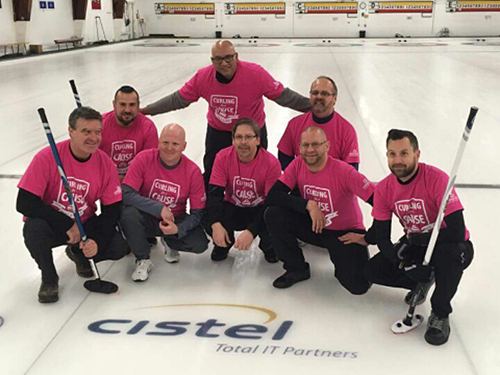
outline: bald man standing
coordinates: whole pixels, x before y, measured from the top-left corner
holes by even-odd
[[[207,249],[208,240],[200,224],[204,214],[206,198],[202,174],[200,168],[183,154],[187,144],[184,130],[179,124],[170,124],[165,126],[161,133],[158,148],[146,150],[138,154],[131,163],[122,185],[124,208],[120,223],[132,251],[136,258],[136,265],[131,277],[135,281],[146,281],[153,266],[150,256],[150,247],[146,238],[161,235],[161,241],[165,248],[165,260],[170,263],[179,262],[179,251],[202,253]],[[185,212],[188,199],[190,206],[190,213]]]
[[[212,65],[199,70],[181,89],[141,110],[143,114],[155,115],[187,107],[202,97],[208,102],[209,108],[207,115],[208,125],[205,144],[204,167],[204,179],[207,187],[216,154],[222,149],[232,145],[231,131],[235,122],[241,118],[252,118],[258,123],[261,129],[261,146],[267,149],[267,132],[265,118],[263,97],[273,100],[278,104],[302,112],[308,112],[311,107],[309,99],[284,86],[273,78],[265,69],[256,64],[239,60],[238,54],[230,41],[224,40],[216,42],[212,48],[211,55]]]

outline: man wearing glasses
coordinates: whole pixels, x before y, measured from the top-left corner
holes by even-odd
[[[285,170],[283,174],[269,192],[266,202],[269,206],[264,216],[278,258],[283,261],[283,266],[286,272],[274,281],[273,286],[277,288],[287,288],[296,283],[310,278],[310,269],[298,244],[297,239],[316,246],[327,248],[332,262],[335,266],[335,276],[350,293],[358,295],[363,294],[368,290],[370,285],[363,272],[369,258],[367,247],[350,241],[344,237],[348,233],[365,233],[362,214],[356,197],[372,204],[374,184],[351,166],[330,156],[329,151],[331,142],[327,138],[324,130],[318,127],[309,127],[302,133],[300,143],[300,157],[295,158]],[[300,196],[289,194],[295,188],[299,188]]]
[[[209,186],[207,207],[208,215],[208,225],[207,230],[214,240],[214,247],[211,257],[213,261],[220,261],[226,259],[231,246],[241,250],[248,250],[255,237],[260,236],[259,246],[264,253],[266,261],[274,264],[278,261],[276,257],[267,231],[263,221],[264,201],[269,190],[281,175],[280,165],[276,157],[261,147],[259,124],[250,118],[244,118],[236,121],[232,132],[233,146],[223,149],[217,154],[214,164]],[[235,241],[234,230],[242,231]]]
[[[202,97],[208,102],[209,108],[207,115],[208,125],[205,144],[204,167],[204,174],[205,184],[208,184],[215,156],[220,150],[232,144],[231,131],[235,122],[241,118],[253,118],[261,128],[260,139],[262,148],[267,148],[267,130],[265,124],[265,117],[263,96],[283,106],[303,112],[310,110],[310,105],[308,99],[288,88],[284,88],[282,84],[274,79],[265,69],[256,64],[238,60],[238,54],[230,41],[224,40],[215,42],[211,52],[212,65],[199,70],[181,89],[141,110],[144,114],[155,115],[187,107]]]
[[[358,144],[356,132],[353,126],[338,113],[333,110],[337,100],[337,88],[335,83],[331,78],[324,76],[320,76],[312,83],[310,91],[310,103],[312,107],[311,111],[293,118],[289,123],[278,145],[278,156],[283,170],[291,163],[296,156],[300,154],[299,145],[302,132],[310,126],[315,126],[324,130],[330,143],[329,153],[333,158],[341,160],[350,164],[357,169],[360,161]]]

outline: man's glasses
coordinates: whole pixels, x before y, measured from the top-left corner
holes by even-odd
[[[232,62],[234,60],[235,54],[230,54],[232,55],[228,55],[221,57],[222,56],[217,56],[211,57],[212,62],[219,64],[223,62],[221,61],[224,61],[228,63]]]
[[[310,91],[310,95],[313,96],[319,96],[324,97],[333,96],[337,94],[326,92],[328,91],[321,91],[321,92],[314,90],[316,91]]]
[[[317,143],[319,142],[307,143],[300,143],[299,146],[301,148],[305,150],[306,150],[310,147],[311,147],[316,150],[317,150],[328,141],[323,141],[325,142]]]
[[[235,140],[240,142],[244,140],[246,141],[250,141],[258,136],[254,135],[235,135],[234,138]]]

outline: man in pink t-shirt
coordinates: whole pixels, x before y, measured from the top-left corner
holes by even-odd
[[[266,127],[263,96],[278,103],[277,104],[303,112],[309,111],[310,107],[308,99],[288,88],[284,88],[282,84],[274,79],[265,69],[256,64],[239,60],[233,44],[229,40],[216,41],[212,48],[211,55],[212,65],[199,70],[180,90],[142,109],[142,113],[154,115],[184,108],[202,97],[206,100],[209,106],[207,117],[208,125],[205,144],[204,167],[204,174],[205,184],[208,185],[214,160],[217,152],[232,145],[231,131],[236,121],[242,118],[253,118],[261,128],[261,147],[267,149],[267,131]]]
[[[451,193],[445,212],[444,221],[439,229],[439,235],[429,266],[422,265],[430,237],[449,178],[443,171],[423,163],[419,163],[420,153],[417,139],[414,134],[408,131],[394,129],[389,132],[387,139],[387,155],[389,167],[392,173],[378,184],[375,191],[373,213],[377,242],[380,252],[370,260],[366,270],[367,278],[374,283],[411,290],[404,300],[409,303],[414,293],[420,293],[416,297],[418,303],[423,303],[435,276],[436,287],[431,299],[432,312],[429,318],[425,338],[427,342],[433,345],[441,345],[447,342],[450,332],[448,315],[452,312],[451,301],[457,290],[463,272],[473,260],[473,248],[469,238],[469,233],[464,223],[463,207],[455,191]],[[393,215],[397,217],[403,227],[405,234],[395,246],[391,241],[391,223]],[[417,284],[421,286],[416,290]],[[400,268],[401,263],[405,268]]]
[[[212,237],[214,241],[214,248],[210,258],[215,261],[225,260],[232,245],[239,250],[248,250],[255,237],[260,236],[259,246],[264,253],[266,261],[274,264],[278,261],[276,257],[267,231],[263,221],[264,202],[269,190],[281,175],[278,159],[260,146],[260,129],[258,123],[249,118],[244,118],[237,121],[233,128],[233,145],[220,151],[216,157],[210,180],[207,208],[208,212],[208,224],[207,231]],[[235,230],[242,231],[235,241]]]
[[[338,113],[333,110],[336,103],[338,91],[335,83],[331,78],[324,76],[319,76],[312,84],[310,90],[310,102],[312,107],[311,111],[293,118],[289,123],[282,137],[278,144],[278,156],[283,170],[291,163],[296,156],[300,155],[299,145],[302,132],[307,128],[311,126],[316,126],[324,130],[330,143],[329,155],[350,164],[357,170],[360,162],[358,142],[356,132],[353,126]]]
[[[33,159],[18,185],[17,210],[26,217],[23,232],[25,243],[42,274],[42,281],[38,296],[40,303],[56,302],[58,298],[58,276],[53,262],[52,249],[63,244],[69,244],[66,250],[68,257],[76,263],[78,276],[91,277],[93,274],[87,258],[93,258],[95,262],[120,259],[129,251],[126,243],[120,234],[115,230],[121,211],[122,194],[116,169],[107,155],[97,148],[101,141],[102,117],[98,112],[88,107],[74,109],[69,118],[69,140],[58,143],[57,148],[88,239],[86,243],[81,242],[81,237],[77,226],[50,147],[44,148]],[[98,200],[100,200],[102,213],[97,217],[96,213]]]
[[[369,259],[367,246],[353,243],[346,243],[341,239],[347,232],[365,233],[362,214],[357,199],[358,197],[371,204],[374,190],[374,184],[348,164],[332,157],[328,153],[330,144],[324,131],[318,127],[309,127],[302,134],[300,142],[301,156],[294,159],[270,191],[266,202],[269,206],[264,216],[278,258],[283,261],[285,273],[273,282],[275,288],[287,288],[298,282],[310,278],[310,268],[296,239],[328,249],[331,261],[335,264],[335,276],[348,291],[357,295],[366,293],[370,285],[364,274],[364,268]],[[296,188],[300,191],[300,196],[288,194]]]
[[[187,144],[184,130],[179,124],[168,124],[162,131],[157,148],[143,151],[134,159],[122,184],[124,208],[120,223],[132,251],[136,258],[136,264],[131,278],[135,281],[146,281],[153,266],[150,256],[150,247],[146,238],[160,236],[165,252],[165,260],[171,264],[179,261],[179,251],[202,254],[207,248],[208,240],[200,223],[205,212],[206,197],[203,180],[200,168],[183,154]],[[190,215],[185,211],[188,199],[190,206]]]
[[[117,169],[122,182],[134,157],[143,150],[156,148],[158,144],[158,133],[155,124],[148,118],[139,111],[140,100],[137,92],[132,86],[122,86],[116,91],[113,103],[113,110],[103,115],[102,141],[99,147],[102,150],[111,158]]]

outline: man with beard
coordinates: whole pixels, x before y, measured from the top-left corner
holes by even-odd
[[[263,220],[264,202],[269,190],[281,175],[280,165],[276,157],[260,146],[260,128],[258,123],[249,118],[244,118],[237,121],[233,128],[233,146],[221,150],[216,157],[210,181],[207,207],[208,215],[208,226],[207,230],[214,240],[214,247],[211,257],[213,261],[220,261],[226,259],[231,246],[241,250],[248,250],[255,237],[260,236],[259,246],[264,253],[266,261],[273,263],[278,262]],[[235,241],[234,234],[235,229],[243,231]]]
[[[374,190],[374,184],[348,164],[329,155],[330,142],[322,128],[310,127],[303,131],[300,142],[300,150],[301,156],[294,159],[270,191],[266,203],[270,206],[265,213],[265,221],[278,257],[282,262],[286,272],[274,281],[273,286],[277,288],[287,288],[300,281],[310,279],[310,268],[296,239],[327,249],[331,260],[335,267],[335,276],[350,293],[358,295],[366,293],[370,286],[364,275],[364,270],[369,258],[367,247],[356,243],[346,243],[340,238],[349,233],[365,233],[362,214],[357,201],[357,197],[371,204]],[[295,187],[299,190],[300,196],[289,194]]]
[[[336,103],[338,90],[336,84],[331,78],[324,76],[319,76],[312,84],[310,90],[310,102],[312,107],[311,111],[293,118],[289,123],[278,145],[278,156],[283,170],[289,165],[296,156],[300,154],[299,146],[301,135],[306,128],[313,126],[321,128],[325,132],[330,143],[329,154],[334,158],[347,162],[357,169],[360,161],[358,144],[356,132],[353,126],[338,113],[333,110]]]
[[[57,143],[57,148],[88,239],[84,244],[81,240],[81,236],[66,194],[50,147],[43,148],[33,159],[18,185],[17,211],[26,216],[23,231],[25,244],[41,271],[42,280],[38,295],[39,303],[53,303],[59,299],[58,277],[53,260],[53,248],[66,244],[71,245],[66,248],[67,255],[76,265],[77,274],[82,277],[92,277],[93,273],[88,258],[93,258],[95,262],[106,260],[118,260],[126,254],[128,247],[124,239],[115,229],[121,210],[122,197],[119,180],[114,165],[106,154],[98,149],[101,139],[102,118],[100,113],[88,107],[81,107],[74,110],[69,117],[69,140]],[[96,216],[97,200],[100,200],[101,215]]]
[[[226,39],[215,43],[212,48],[211,53],[212,65],[199,70],[181,89],[141,110],[144,114],[155,115],[187,107],[201,97],[207,101],[209,106],[207,116],[208,124],[205,142],[205,154],[203,159],[205,184],[208,185],[215,157],[218,152],[232,144],[232,137],[231,133],[234,123],[241,118],[251,118],[259,124],[260,129],[260,147],[267,149],[267,132],[263,96],[282,106],[303,112],[310,110],[309,99],[284,86],[277,81],[263,68],[256,64],[239,60],[238,55],[232,43]]]
[[[170,263],[179,262],[179,251],[199,254],[207,249],[208,240],[200,223],[205,212],[206,195],[200,168],[183,154],[187,144],[184,128],[177,124],[168,124],[162,130],[157,148],[143,151],[133,161],[122,185],[123,191],[124,210],[120,223],[133,253],[136,257],[136,262],[132,277],[133,281],[146,281],[153,266],[150,256],[150,249],[147,242],[147,238],[160,235],[164,250],[165,260]],[[189,199],[190,214],[185,211]]]
[[[388,165],[392,173],[376,186],[373,211],[374,223],[376,230],[379,253],[370,260],[366,270],[366,275],[370,281],[383,285],[414,290],[418,282],[427,283],[422,290],[415,291],[419,294],[417,301],[422,304],[435,276],[436,287],[431,299],[432,310],[425,335],[425,340],[432,345],[441,345],[447,342],[450,332],[449,315],[452,311],[451,301],[456,292],[462,275],[473,259],[473,248],[468,231],[464,224],[463,207],[455,191],[450,195],[436,245],[429,266],[422,266],[430,237],[449,178],[444,172],[432,166],[419,162],[420,154],[417,138],[409,131],[393,129],[388,134],[386,145]],[[393,214],[397,216],[406,235],[394,246],[391,241],[391,220]],[[405,299],[408,303],[411,299],[411,291]]]
[[[156,148],[158,144],[158,134],[157,129],[154,123],[144,115],[139,112],[140,101],[138,92],[131,86],[122,86],[116,91],[113,103],[114,110],[103,115],[102,141],[100,147],[112,160],[117,168],[121,182],[126,175],[129,166],[134,157],[140,152],[147,149]]]

